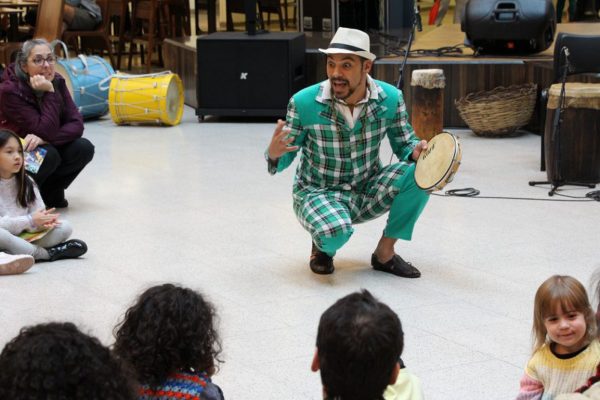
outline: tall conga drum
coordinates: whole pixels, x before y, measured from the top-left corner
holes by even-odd
[[[544,150],[548,180],[581,183],[600,183],[600,84],[572,82],[566,82],[565,89],[564,109],[558,134],[554,133],[555,117],[559,111],[560,103],[561,84],[553,84],[549,90],[546,121],[545,122]]]
[[[445,79],[443,70],[439,69],[422,69],[413,71],[411,80],[412,94],[411,100],[412,104],[411,117],[411,124],[417,136],[428,141],[443,130],[444,99],[443,95],[445,84]]]

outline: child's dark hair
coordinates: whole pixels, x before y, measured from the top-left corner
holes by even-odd
[[[16,337],[6,344],[0,356],[0,398],[16,400],[43,399],[129,400],[137,399],[134,381],[110,350],[93,337],[83,334],[74,324],[53,322],[23,328]]]
[[[16,173],[18,182],[18,186],[17,201],[22,207],[27,208],[29,204],[33,203],[36,197],[34,189],[34,184],[32,180],[25,171],[24,158],[24,152],[20,137],[17,134],[10,130],[0,128],[0,149],[3,148],[11,137],[15,138],[18,144],[21,155],[23,159],[23,163],[20,170]]]
[[[171,374],[177,371],[213,372],[221,350],[221,345],[215,327],[215,310],[211,303],[207,302],[200,294],[190,289],[170,284],[151,287],[141,294],[136,303],[127,310],[121,323],[116,327],[114,351],[120,358],[131,365],[140,383],[152,386],[159,386]]]
[[[317,337],[317,350],[322,382],[329,398],[348,400],[369,399],[383,399],[383,393],[391,378],[394,369],[403,350],[404,341],[401,323],[397,315],[386,305],[378,301],[365,289],[342,298],[323,313],[320,320]]]

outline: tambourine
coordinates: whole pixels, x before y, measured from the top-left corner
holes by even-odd
[[[447,132],[442,132],[432,138],[428,143],[428,148],[420,153],[415,170],[415,180],[418,187],[424,190],[429,191],[441,190],[447,183],[451,182],[460,165],[462,156],[461,147],[457,137]]]

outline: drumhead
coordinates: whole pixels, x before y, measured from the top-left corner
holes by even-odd
[[[55,64],[55,72],[58,72],[65,80],[67,88],[72,98],[74,98],[73,84],[71,78],[71,76],[68,70],[61,62],[61,60],[57,60],[59,61]]]
[[[423,151],[417,161],[415,172],[415,179],[417,186],[424,190],[431,190],[435,188],[452,173],[455,165],[455,161],[460,158],[460,148],[457,140],[455,136],[446,132],[442,132],[429,141],[427,150]]]
[[[179,123],[181,119],[183,112],[183,88],[182,83],[177,74],[173,74],[169,82],[167,90],[166,103],[166,110],[168,121],[162,121],[165,123],[171,125],[175,125]]]

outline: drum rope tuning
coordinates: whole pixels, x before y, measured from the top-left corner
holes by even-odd
[[[60,43],[66,58],[58,58],[56,66],[56,71],[64,78],[69,91],[77,108],[84,118],[100,117],[108,112],[108,88],[102,87],[115,73],[110,64],[101,57],[80,55],[70,59],[68,55],[68,50],[64,42],[56,40],[50,43],[53,48]]]
[[[180,122],[183,112],[183,87],[180,77],[168,71],[154,74],[132,75],[115,74],[110,81],[108,102],[111,116],[114,122],[118,124],[145,123],[152,123],[168,125],[175,125]]]

